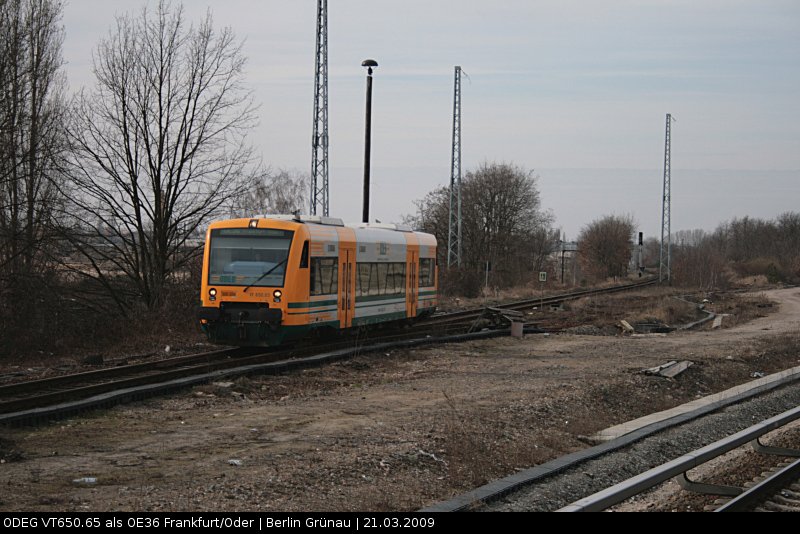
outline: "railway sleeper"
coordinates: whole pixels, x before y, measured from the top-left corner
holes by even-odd
[[[780,447],[767,446],[760,442],[760,438],[757,438],[751,442],[753,450],[761,454],[774,455],[792,457],[800,457],[800,450]]]
[[[698,482],[691,480],[688,476],[688,472],[684,472],[673,479],[685,490],[700,494],[726,496],[734,497],[740,495],[747,488],[755,484],[754,482],[746,483],[743,488],[732,486]],[[767,446],[761,443],[760,438],[756,438],[749,442],[754,451],[760,454],[790,457],[800,457],[800,450],[780,447]],[[761,477],[766,478],[770,473],[764,473]],[[787,466],[789,462],[784,462]]]

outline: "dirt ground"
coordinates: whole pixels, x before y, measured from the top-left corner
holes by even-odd
[[[800,365],[800,289],[766,291],[765,296],[779,306],[763,307],[768,315],[727,329],[646,337],[563,335],[530,335],[521,340],[506,338],[363,356],[329,366],[276,377],[251,378],[203,386],[168,397],[153,399],[33,428],[0,429],[0,510],[48,511],[177,510],[414,510],[499,477],[587,446],[585,437],[603,428],[746,382],[754,375]],[[643,375],[640,370],[674,359],[690,359],[696,364],[673,380]],[[95,483],[75,482],[85,477],[97,478]]]

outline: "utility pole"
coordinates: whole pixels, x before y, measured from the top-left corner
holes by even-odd
[[[638,232],[638,248],[637,269],[638,277],[642,277],[644,271],[643,258],[643,232]]]
[[[371,148],[371,132],[373,69],[378,67],[378,63],[372,59],[367,59],[362,62],[362,66],[367,68],[366,99],[365,124],[365,142],[364,165],[363,196],[363,201],[362,222],[369,223],[370,182]]]
[[[672,116],[668,112],[666,119],[665,151],[664,162],[663,192],[662,203],[662,222],[660,252],[659,282],[667,281],[671,281],[671,182],[671,128]]]
[[[312,149],[310,214],[317,215],[319,210],[322,216],[329,216],[329,173],[328,150],[328,55],[327,32],[327,0],[318,0],[317,15],[315,70],[314,120],[313,124]]]
[[[461,264],[462,246],[461,242],[462,230],[461,189],[461,67],[455,65],[453,119],[451,164],[450,187],[449,221],[448,230],[448,250],[447,261],[448,267],[456,265],[460,268]]]

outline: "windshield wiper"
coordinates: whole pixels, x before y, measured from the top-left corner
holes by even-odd
[[[249,285],[244,288],[243,292],[246,292],[248,289],[256,284],[264,278],[273,272],[279,267],[284,264],[288,261],[288,254],[287,257],[268,271],[264,272],[262,275]]]

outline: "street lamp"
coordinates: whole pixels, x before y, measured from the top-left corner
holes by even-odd
[[[372,80],[373,68],[378,68],[378,63],[372,59],[367,59],[362,62],[362,66],[367,68],[366,107],[365,132],[364,176],[363,195],[363,211],[362,220],[365,224],[369,222],[369,204],[370,182],[370,162],[371,140],[371,116],[372,94]]]

